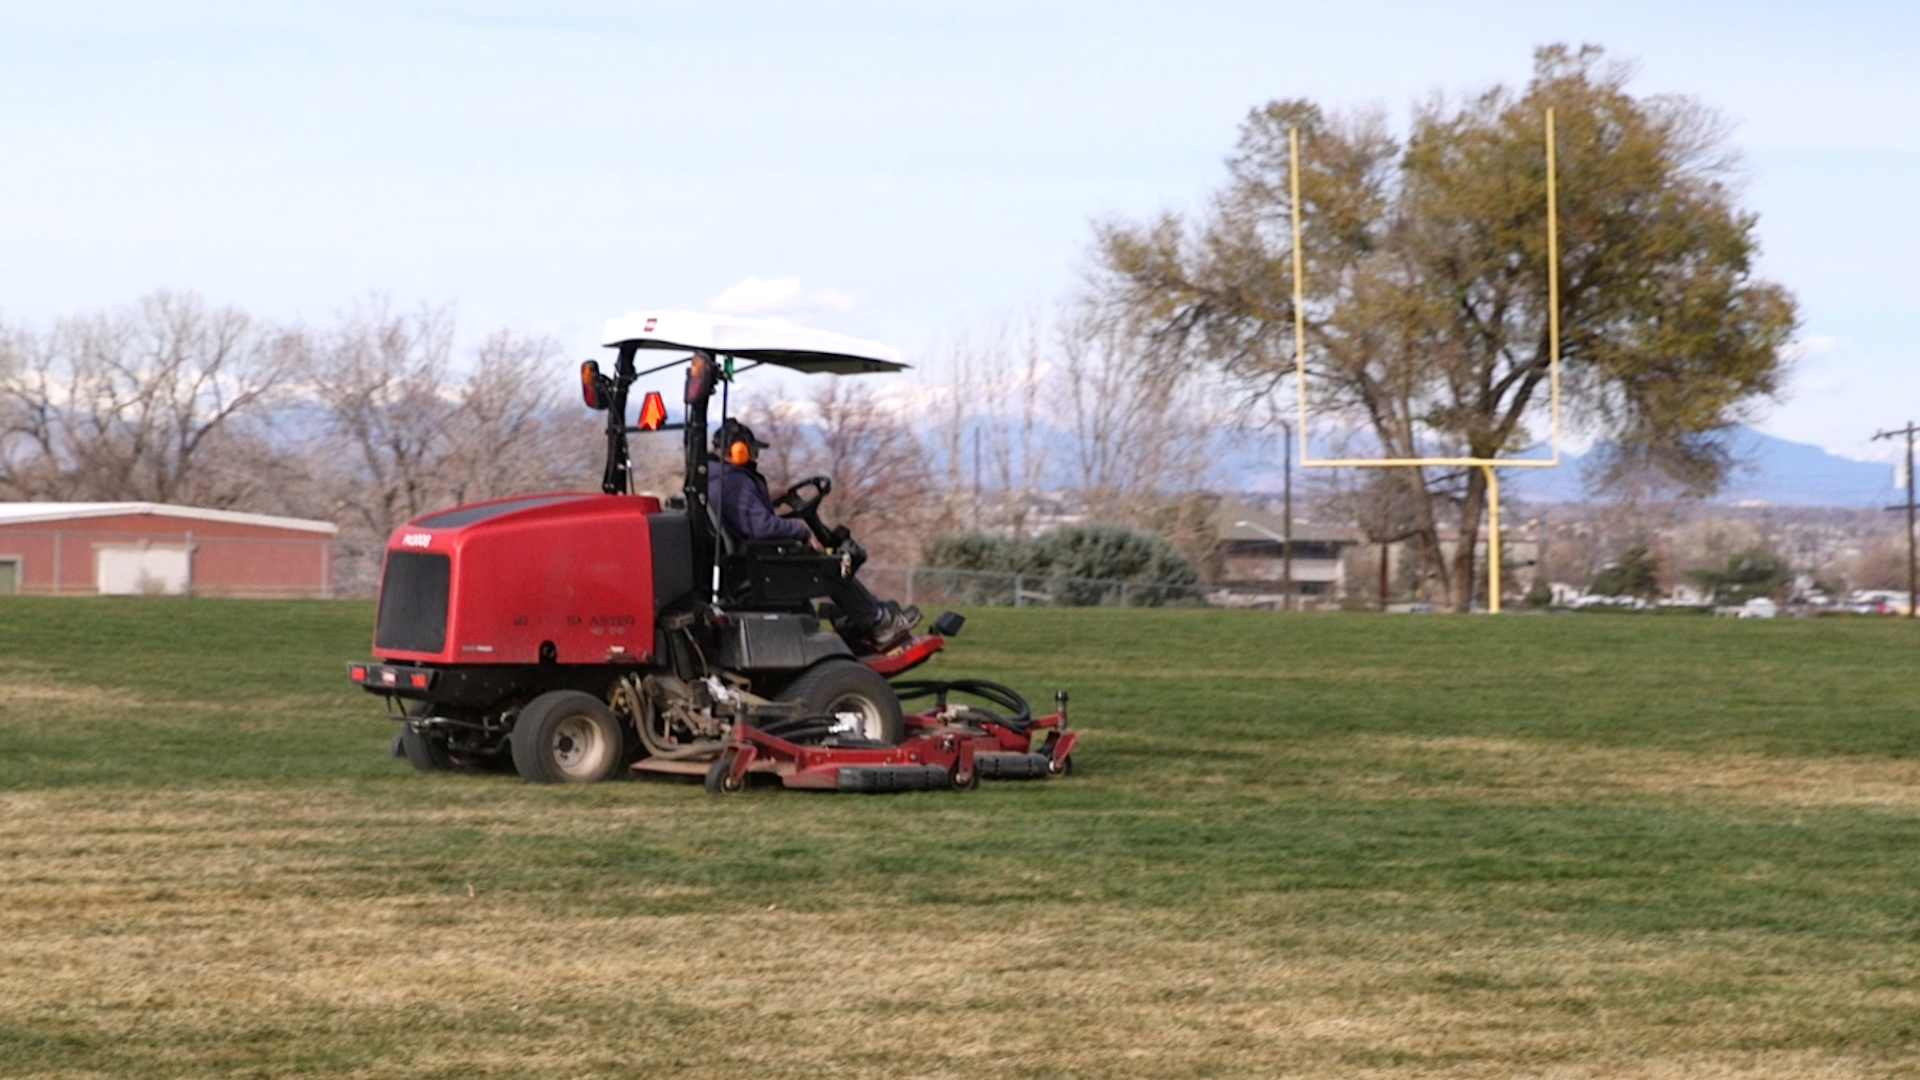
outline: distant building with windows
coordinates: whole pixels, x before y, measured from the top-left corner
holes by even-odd
[[[1294,596],[1334,599],[1347,595],[1347,552],[1359,543],[1351,529],[1312,524],[1295,517],[1289,538],[1283,514],[1274,514],[1237,498],[1222,498],[1215,512],[1216,542],[1215,552],[1219,569],[1215,585],[1226,590],[1282,595],[1289,568]]]

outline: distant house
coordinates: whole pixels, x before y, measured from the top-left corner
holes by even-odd
[[[0,594],[87,595],[183,594],[264,597],[330,597],[332,545],[337,526],[326,522],[141,502],[107,503],[0,503]]]
[[[1351,530],[1311,524],[1295,518],[1289,539],[1283,515],[1269,513],[1241,500],[1224,498],[1216,509],[1217,555],[1220,568],[1216,585],[1227,590],[1281,594],[1289,569],[1295,596],[1339,598],[1347,591],[1346,552],[1359,542]]]

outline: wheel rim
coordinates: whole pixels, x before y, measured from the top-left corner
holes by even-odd
[[[852,718],[855,723],[855,734],[867,739],[884,741],[886,733],[884,716],[878,704],[864,695],[848,693],[836,698],[825,711],[841,720]]]
[[[599,727],[591,718],[584,715],[573,715],[563,719],[554,726],[551,747],[552,760],[559,771],[569,777],[592,776],[598,771],[608,750],[608,744]]]

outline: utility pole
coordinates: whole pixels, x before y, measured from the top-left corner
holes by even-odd
[[[1915,538],[1916,501],[1914,470],[1915,438],[1920,428],[1911,421],[1904,428],[1875,433],[1873,442],[1903,435],[1906,441],[1905,477],[1906,499],[1904,506],[1889,507],[1888,510],[1905,510],[1909,555],[1908,561],[1909,605],[1907,615],[1909,619],[1915,618],[1920,604],[1920,563],[1916,563]]]
[[[977,425],[973,431],[973,493],[975,528],[985,532],[984,527],[981,523],[982,506],[981,453],[980,431]]]

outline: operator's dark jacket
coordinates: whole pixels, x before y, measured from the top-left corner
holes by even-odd
[[[813,535],[804,521],[776,516],[765,478],[753,466],[738,467],[717,458],[709,458],[709,502],[719,509],[722,528],[739,540],[791,539],[806,544]],[[840,630],[850,641],[868,632],[883,619],[883,607],[865,586],[852,577],[832,579],[827,586],[828,594],[841,611]]]
[[[742,467],[714,458],[709,461],[709,500],[719,511],[721,523],[730,535],[743,540],[790,539],[805,543],[811,539],[810,528],[801,520],[778,517],[775,513],[766,479],[752,466]]]

